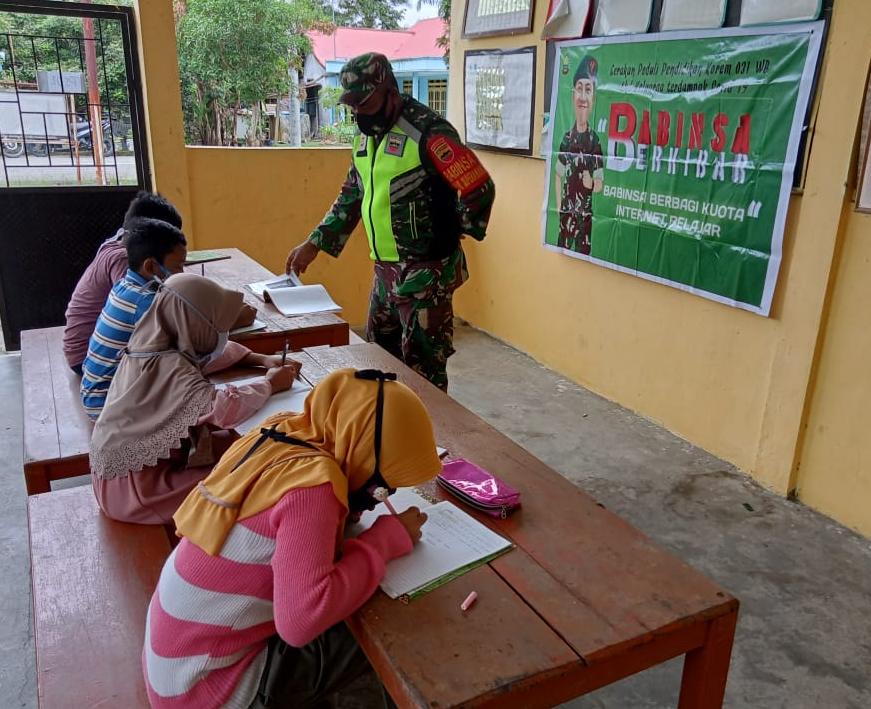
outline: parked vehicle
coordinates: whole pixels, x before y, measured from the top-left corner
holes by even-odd
[[[86,152],[92,151],[92,131],[89,123],[85,121],[77,124],[76,136],[80,150]],[[108,118],[102,120],[103,146],[103,152],[106,157],[114,155],[115,149],[113,139],[112,127]]]
[[[68,148],[70,144],[67,101],[64,95],[35,92],[22,92],[0,91],[0,133],[4,156],[12,158],[19,157],[25,153],[25,146],[29,154],[36,156],[46,155],[49,149],[61,149]]]
[[[25,154],[36,157],[46,156],[50,152],[70,151],[72,147],[69,107],[65,96],[38,92],[13,92],[0,90],[0,141],[3,157],[18,158]],[[124,139],[129,132],[129,125],[121,120],[111,121],[107,115],[102,121],[104,157],[115,155],[115,143],[112,138]],[[83,115],[76,115],[75,139],[81,152],[92,153],[92,132],[90,124]]]

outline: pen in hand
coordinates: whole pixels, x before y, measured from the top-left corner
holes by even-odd
[[[284,367],[286,364],[287,355],[288,353],[289,343],[287,339],[285,339],[285,341],[282,356],[281,366]]]
[[[374,492],[374,496],[378,501],[383,503],[387,508],[392,515],[396,516],[397,512],[388,499],[389,495],[388,491],[382,487],[378,487]]]

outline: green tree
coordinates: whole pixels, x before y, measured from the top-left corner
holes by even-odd
[[[208,145],[231,145],[235,140],[235,126],[242,108],[251,109],[249,137],[251,144],[259,144],[262,133],[260,106],[270,96],[287,94],[290,84],[289,69],[298,70],[311,45],[305,34],[309,29],[325,27],[326,19],[322,6],[315,0],[189,0],[178,4],[177,37],[186,124],[189,139]]]
[[[341,26],[354,27],[376,28],[390,30],[399,28],[403,15],[405,4],[404,0],[339,0],[336,12],[336,23]]]

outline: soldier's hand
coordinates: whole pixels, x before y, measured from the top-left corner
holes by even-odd
[[[298,274],[304,273],[308,267],[315,259],[319,252],[318,248],[308,241],[305,241],[296,247],[289,253],[286,264],[286,273],[289,274],[292,272]]]
[[[582,183],[585,189],[593,189],[593,178],[591,174],[588,170],[584,170],[582,176]]]

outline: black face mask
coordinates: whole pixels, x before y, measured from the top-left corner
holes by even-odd
[[[380,471],[380,460],[382,427],[384,400],[384,381],[396,381],[397,377],[396,373],[387,373],[376,370],[360,370],[355,373],[355,378],[379,382],[376,403],[375,433],[374,437],[375,453],[375,461],[373,473],[359,490],[349,493],[348,500],[350,513],[356,513],[371,510],[380,502],[374,495],[376,488],[386,488],[389,494],[395,493],[395,488],[390,488],[384,479]]]
[[[361,132],[368,136],[376,137],[385,134],[389,128],[387,118],[381,111],[373,115],[356,114],[356,121]]]

